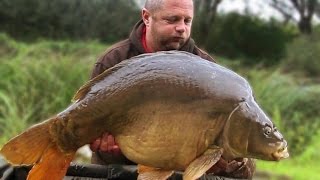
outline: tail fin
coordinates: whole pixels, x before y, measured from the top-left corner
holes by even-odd
[[[56,143],[52,141],[49,131],[51,125],[57,118],[52,118],[44,122],[36,125],[30,128],[21,134],[15,137],[3,146],[0,152],[11,164],[16,165],[34,165],[28,176],[28,180],[35,179],[62,179],[65,174],[67,169],[70,164],[71,160],[73,159],[74,153],[67,154],[63,152],[57,147]]]
[[[15,137],[5,144],[0,151],[0,152],[11,164],[16,165],[31,165],[40,161],[42,155],[49,146],[51,142],[51,138],[49,132],[50,125],[53,119],[50,119],[42,123],[33,126],[21,134]]]
[[[74,156],[74,153],[70,154],[66,154],[61,151],[56,145],[49,147],[44,154],[40,162],[38,163],[34,166],[33,167],[29,173],[27,180],[56,180],[63,179],[70,164]]]

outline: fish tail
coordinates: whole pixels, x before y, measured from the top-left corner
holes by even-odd
[[[19,135],[13,138],[6,143],[2,148],[0,152],[7,160],[9,162],[13,165],[31,165],[40,161],[41,157],[44,152],[49,146],[52,141],[49,132],[50,126],[54,119],[51,119],[35,125],[30,128]]]
[[[65,175],[67,170],[70,165],[75,153],[71,153],[67,154],[63,153],[56,145],[53,145],[48,148],[44,154],[40,162],[33,166],[33,167],[29,173],[27,180],[62,180]]]
[[[34,165],[34,166],[29,174],[28,179],[62,179],[64,174],[72,159],[75,153],[67,154],[62,152],[55,142],[53,141],[51,136],[49,132],[52,124],[59,118],[54,117],[49,119],[30,128],[24,132],[17,136],[12,139],[4,145],[0,151],[0,154],[4,156],[7,160],[7,161],[13,165]],[[54,172],[58,175],[53,175]]]

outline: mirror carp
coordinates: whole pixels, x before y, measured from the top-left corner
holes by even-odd
[[[12,165],[34,165],[27,179],[62,179],[77,149],[101,136],[105,132],[110,132],[115,138],[123,154],[129,159],[139,165],[139,174],[138,179],[167,179],[175,170],[184,171],[183,179],[187,180],[196,179],[201,176],[222,157],[228,160],[244,157],[273,161],[278,161],[288,157],[287,143],[272,122],[255,101],[250,85],[245,79],[229,69],[186,52],[172,51],[168,51],[140,55],[124,61],[107,70],[81,87],[75,95],[73,103],[63,111],[45,121],[31,127],[12,139],[2,147],[0,152]]]

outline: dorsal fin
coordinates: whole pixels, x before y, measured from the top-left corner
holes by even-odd
[[[73,102],[80,100],[90,91],[92,86],[104,79],[108,76],[112,74],[123,67],[131,61],[125,60],[106,70],[105,71],[94,78],[90,80],[81,87],[80,88],[76,93],[73,98],[72,101]]]
[[[112,74],[118,70],[125,66],[131,62],[136,60],[138,59],[142,59],[151,57],[155,55],[155,53],[144,53],[146,54],[141,54],[122,61],[114,66],[106,70],[102,73],[94,78],[90,80],[79,89],[75,95],[72,100],[74,102],[78,100],[80,100],[90,91],[92,86],[106,77]],[[156,54],[162,55],[163,53],[166,54],[170,54],[170,52],[164,51],[158,53]]]

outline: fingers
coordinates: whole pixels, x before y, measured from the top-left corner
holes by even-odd
[[[237,158],[230,162],[229,163],[226,170],[228,172],[233,172],[238,170],[242,168],[245,164],[247,159],[239,158]]]
[[[115,138],[110,134],[106,134],[106,132],[103,136],[100,148],[100,152],[101,151],[113,154],[113,155],[117,155],[121,154],[120,148],[119,147],[115,140]]]
[[[229,163],[226,169],[226,172],[233,172],[239,169],[243,166],[244,162],[232,161],[233,162]]]
[[[228,165],[228,162],[222,158],[220,158],[218,162],[211,167],[207,172],[208,173],[218,174],[222,172],[225,172]]]
[[[100,137],[90,144],[90,149],[95,152],[99,151],[102,152],[109,153],[115,155],[120,155],[121,153],[121,151],[118,145],[115,141],[115,138],[110,134],[106,132]]]
[[[217,166],[221,169],[225,169],[228,165],[228,161],[227,161],[222,158],[220,158],[220,160],[216,163],[216,167]]]
[[[112,150],[113,146],[115,145],[115,141],[113,136],[108,133],[104,133],[102,137],[100,146],[99,150],[104,152],[108,152]]]
[[[101,137],[100,137],[94,141],[90,144],[90,147],[91,151],[95,152],[98,151],[101,143]]]
[[[90,148],[93,152],[102,151],[108,151],[108,143],[107,138],[109,134],[110,133],[105,132],[107,133],[105,133],[100,137],[99,137],[90,144]]]

